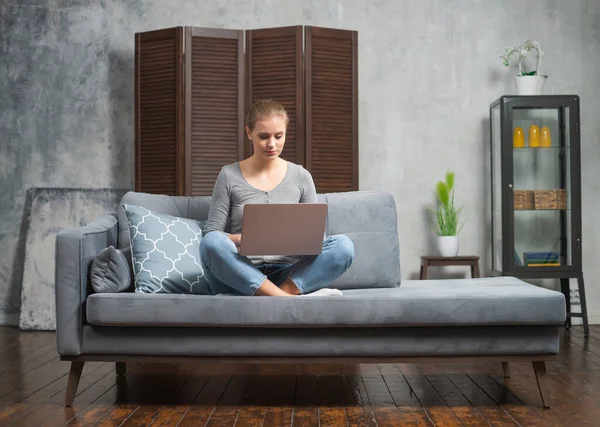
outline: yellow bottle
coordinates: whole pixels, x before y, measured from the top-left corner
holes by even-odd
[[[513,139],[513,144],[514,148],[522,148],[525,146],[523,129],[520,127],[516,127],[514,128]]]
[[[541,146],[546,148],[552,146],[551,137],[551,133],[549,127],[545,126],[541,128]]]
[[[535,125],[531,125],[529,129],[529,147],[540,147],[540,131],[539,126]]]

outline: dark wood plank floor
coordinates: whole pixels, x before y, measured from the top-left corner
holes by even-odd
[[[501,364],[460,364],[300,365],[224,365],[130,364],[124,381],[117,382],[114,363],[86,363],[73,407],[63,407],[69,364],[58,360],[54,332],[24,332],[0,326],[0,425],[29,426],[239,426],[473,426],[600,425],[600,326],[592,326],[590,339],[585,340],[580,326],[563,331],[561,353],[557,360],[548,364],[548,381],[553,401],[552,409],[542,409],[531,363],[512,363],[512,379],[503,379]]]

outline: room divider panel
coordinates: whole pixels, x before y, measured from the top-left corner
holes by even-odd
[[[174,195],[210,195],[219,171],[225,165],[249,157],[253,152],[244,130],[244,118],[251,104],[258,99],[273,99],[282,103],[291,117],[282,158],[304,166],[312,173],[318,193],[358,190],[358,76],[357,31],[312,27],[293,26],[287,27],[247,30],[178,27],[135,33],[135,105],[136,191]]]

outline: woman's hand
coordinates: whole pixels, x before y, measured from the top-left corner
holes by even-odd
[[[241,234],[229,234],[228,236],[232,242],[237,246],[235,247],[239,247],[241,243]]]

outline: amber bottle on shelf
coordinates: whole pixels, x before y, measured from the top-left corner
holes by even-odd
[[[516,127],[514,128],[513,137],[513,144],[514,148],[522,148],[525,146],[524,135],[523,129],[520,127]]]
[[[529,147],[540,147],[540,130],[538,125],[531,125],[529,129]]]
[[[541,128],[541,147],[543,147],[547,148],[552,146],[551,137],[551,133],[549,127],[545,126]]]

